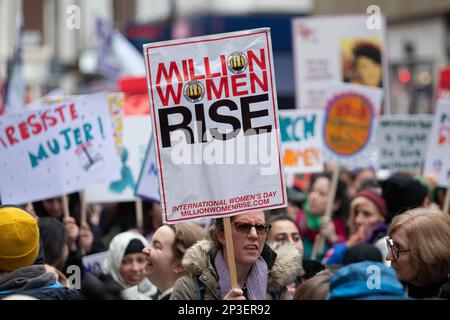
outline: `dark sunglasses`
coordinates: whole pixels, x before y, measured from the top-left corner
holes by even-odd
[[[232,222],[232,224],[238,232],[243,233],[249,233],[252,227],[255,227],[257,234],[267,234],[270,230],[272,225],[268,224],[253,224],[245,222]]]

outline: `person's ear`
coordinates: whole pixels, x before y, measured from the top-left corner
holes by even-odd
[[[174,269],[173,267],[172,271],[175,275],[176,276],[182,273],[184,270],[180,261],[177,261],[175,264]]]

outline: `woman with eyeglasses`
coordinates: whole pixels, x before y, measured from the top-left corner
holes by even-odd
[[[284,299],[289,297],[286,286],[291,283],[302,271],[301,265],[297,262],[302,258],[300,252],[293,246],[280,246],[275,251],[266,244],[267,236],[271,226],[266,223],[264,212],[256,211],[230,217],[238,285],[238,289],[231,288],[227,257],[227,248],[223,220],[218,218],[210,227],[209,231],[210,241],[201,241],[186,251],[182,263],[188,274],[177,280],[170,300],[247,300]]]
[[[395,217],[388,231],[388,236],[387,240],[388,252],[386,259],[391,261],[391,266],[395,271],[398,279],[406,285],[408,296],[419,299],[436,297],[450,299],[449,291],[450,285],[450,215],[439,210],[423,208],[408,210],[408,211]]]

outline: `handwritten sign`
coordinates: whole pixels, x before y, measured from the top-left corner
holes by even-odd
[[[404,171],[421,170],[426,154],[428,140],[431,130],[434,115],[424,114],[418,115],[391,115],[379,116],[376,136],[379,158],[379,168],[394,171]]]
[[[330,86],[329,90],[323,130],[323,135],[325,154],[325,160],[328,162],[334,162],[351,167],[361,167],[374,165],[375,158],[372,154],[375,150],[374,127],[375,123],[374,121],[379,113],[382,95],[382,90],[365,86],[345,84],[338,84],[340,85]]]
[[[155,152],[155,148],[154,143],[152,138],[146,152],[146,157],[142,167],[136,188],[136,195],[153,201],[160,202],[160,195],[159,188],[158,175]]]
[[[444,187],[448,187],[450,184],[450,101],[445,99],[439,99],[437,103],[436,111],[434,117],[431,135],[429,140],[424,170],[424,174],[428,174],[432,173],[436,175],[438,184]]]
[[[3,203],[21,203],[43,199],[73,192],[98,183],[111,181],[119,176],[119,160],[115,152],[110,113],[108,108],[107,97],[104,93],[87,96],[82,96],[36,110],[25,111],[21,113],[2,117],[0,121],[0,150],[1,154],[0,181],[2,199]]]
[[[150,140],[151,133],[150,118],[149,114],[139,116],[125,116],[123,120],[123,139],[120,169],[120,176],[116,179],[108,183],[91,187],[86,190],[85,195],[87,203],[102,203],[115,202],[136,201],[135,190],[141,167],[144,160],[147,146]]]
[[[105,252],[101,252],[94,254],[82,257],[82,263],[85,271],[91,273],[97,274],[101,274],[102,272],[102,265],[108,254],[108,251],[103,251]]]
[[[324,110],[317,110],[310,109],[306,110],[292,110],[279,112],[281,136],[283,153],[284,170],[286,174],[299,173],[310,173],[323,171],[324,166],[323,159],[322,127]]]

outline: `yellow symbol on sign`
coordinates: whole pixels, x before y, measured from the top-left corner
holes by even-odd
[[[184,95],[187,100],[193,103],[200,101],[203,98],[205,91],[204,87],[202,83],[198,81],[191,81],[186,84],[184,91]]]
[[[247,66],[247,59],[243,52],[234,52],[229,56],[228,61],[228,67],[231,72],[235,74],[239,74],[244,72],[246,70]]]

